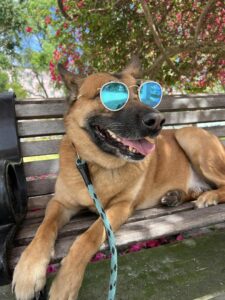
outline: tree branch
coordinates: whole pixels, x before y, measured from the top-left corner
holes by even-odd
[[[215,2],[217,0],[209,0],[205,7],[204,8],[198,20],[196,27],[194,38],[195,41],[197,41],[199,35],[205,18],[210,9]]]
[[[57,0],[58,6],[62,14],[68,21],[72,21],[72,19],[67,13],[64,9],[63,3],[62,0]]]
[[[118,5],[121,1],[122,0],[118,0],[111,6],[113,7],[96,8],[96,7],[92,9],[90,9],[86,12],[91,13],[100,12],[100,13],[109,11],[111,9]],[[57,0],[58,4],[58,6],[62,14],[68,21],[72,21],[74,19],[70,17],[64,9],[63,3],[62,0]],[[80,14],[77,14],[72,17],[75,17],[79,15]],[[97,2],[97,0],[94,5],[95,7]]]
[[[225,53],[225,44],[221,42],[222,43],[206,42],[196,42],[192,40],[193,41],[190,41],[185,44],[179,46],[168,48],[166,51],[166,56],[168,57],[172,57],[181,53],[186,52],[196,52],[200,50],[201,50],[202,53],[217,53],[221,51]],[[144,72],[144,74],[152,77],[159,71],[165,60],[165,56],[162,54],[158,56],[154,62],[154,63],[149,69]]]
[[[33,71],[38,82],[44,93],[46,98],[49,98],[47,91],[45,88],[44,84],[39,77],[39,74],[35,71],[33,69]]]
[[[44,99],[46,99],[46,97],[40,94],[38,94],[32,91],[33,90],[26,89],[27,92],[31,95],[36,97],[40,97]]]
[[[169,65],[173,70],[175,73],[179,74],[179,72],[173,63],[167,55],[164,47],[162,43],[158,33],[151,14],[145,1],[146,0],[140,0],[144,13],[146,20],[152,32],[154,39],[155,42],[160,51]]]

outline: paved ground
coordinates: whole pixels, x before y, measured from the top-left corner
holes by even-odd
[[[119,279],[117,296],[117,300],[221,300],[225,300],[225,232],[215,232],[203,237],[199,237],[194,239],[188,239],[181,242],[139,252],[130,254],[119,258]],[[107,299],[107,294],[109,270],[109,260],[96,263],[90,264],[80,293],[79,300],[96,300]],[[0,287],[0,300],[9,300],[14,299],[10,294],[9,287]]]

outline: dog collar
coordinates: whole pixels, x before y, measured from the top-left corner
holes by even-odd
[[[103,207],[102,206],[101,202],[97,196],[95,192],[94,187],[91,180],[89,171],[88,166],[86,162],[80,158],[79,154],[77,152],[77,156],[76,165],[81,175],[88,190],[89,194],[92,199],[100,217],[101,218],[104,225],[109,245],[111,256],[111,268],[109,286],[108,296],[108,300],[114,300],[116,292],[117,276],[118,265],[117,258],[117,253],[116,242],[114,234],[111,226],[107,216]]]

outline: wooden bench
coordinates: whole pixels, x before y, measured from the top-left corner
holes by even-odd
[[[25,100],[16,102],[16,108],[18,131],[24,163],[25,172],[27,179],[28,199],[28,212],[26,218],[17,235],[14,242],[14,247],[10,255],[10,265],[13,270],[22,252],[26,246],[32,239],[37,229],[43,218],[46,205],[54,192],[54,186],[57,174],[58,166],[58,159],[57,155],[60,142],[64,132],[63,117],[66,107],[64,99],[51,99],[45,100],[35,99]],[[122,227],[116,234],[118,248],[125,248],[130,244],[136,242],[175,234],[193,229],[221,223],[225,221],[225,204],[208,208],[200,209],[193,209],[193,203],[187,203],[176,208],[164,208],[160,207],[156,208],[137,211]],[[225,142],[222,138],[225,137],[225,94],[217,95],[205,95],[185,96],[181,95],[171,96],[165,96],[158,109],[164,113],[166,120],[166,124],[165,129],[170,127],[189,126],[200,126],[219,136],[224,144]],[[67,253],[70,246],[77,236],[89,227],[92,222],[97,218],[94,214],[85,211],[73,218],[70,223],[63,228],[60,232],[56,243],[55,252],[55,256],[51,262],[55,263],[59,262]],[[107,244],[103,244],[102,250],[107,249]],[[38,155],[40,160],[36,160]]]

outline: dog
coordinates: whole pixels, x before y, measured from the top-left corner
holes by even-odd
[[[63,80],[69,92],[70,105],[65,118],[65,126],[66,132],[60,147],[60,168],[56,183],[54,196],[48,204],[44,219],[32,241],[23,253],[15,269],[13,279],[13,289],[18,300],[25,300],[32,299],[35,293],[40,291],[44,287],[46,280],[46,270],[53,252],[58,231],[76,214],[83,208],[88,208],[92,211],[96,211],[82,178],[75,165],[78,155],[87,162],[92,180],[97,194],[101,200],[114,232],[133,214],[134,210],[154,207],[160,203],[170,206],[175,206],[186,201],[196,200],[196,206],[200,208],[225,202],[225,149],[217,137],[199,128],[191,127],[174,130],[162,130],[165,120],[162,113],[140,102],[135,87],[139,71],[138,61],[132,61],[122,72],[114,74],[106,73],[97,73],[84,78],[75,75],[59,66],[59,70]],[[73,300],[77,298],[87,264],[105,240],[106,236],[102,221],[99,217],[89,229],[76,239],[63,261],[49,292],[50,300]],[[99,91],[103,85],[111,81],[116,82],[123,82],[129,89],[129,100],[123,109],[116,111],[109,111],[102,104],[99,97]],[[129,140],[132,146],[140,142],[148,145],[148,150],[139,152],[139,147],[131,147],[123,143],[124,139]]]

